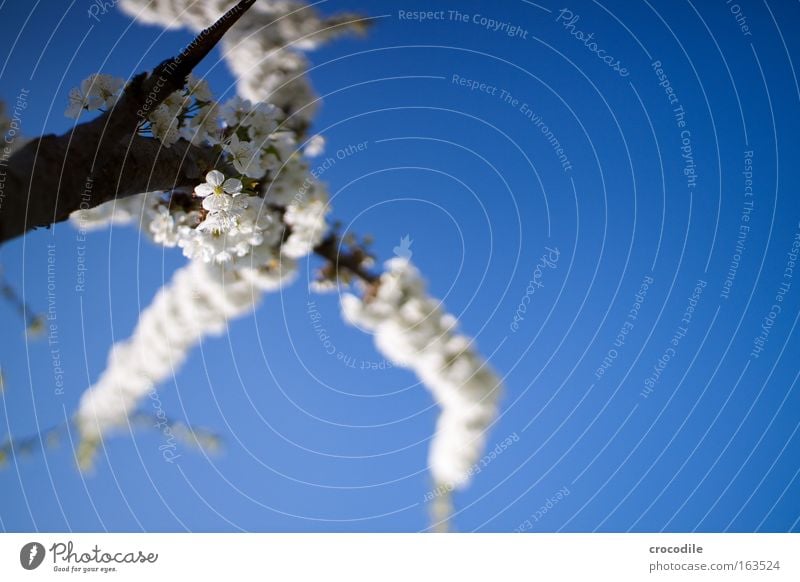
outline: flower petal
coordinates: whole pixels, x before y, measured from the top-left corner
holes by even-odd
[[[239,179],[233,178],[229,178],[223,183],[222,187],[224,191],[229,194],[236,194],[242,191],[243,187],[242,183]]]
[[[197,196],[204,198],[214,193],[214,189],[209,183],[204,183],[195,187],[194,191]]]
[[[216,212],[225,211],[231,208],[233,200],[230,196],[222,194],[224,195],[215,195],[204,198],[202,204],[205,209],[211,212]]]
[[[224,175],[220,171],[212,170],[206,176],[206,181],[214,187],[218,187],[222,185],[225,179]]]

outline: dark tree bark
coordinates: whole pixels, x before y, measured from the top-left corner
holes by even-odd
[[[45,136],[29,144],[11,158],[5,189],[5,197],[0,208],[0,242],[4,242],[37,227],[44,227],[67,219],[72,212],[81,208],[90,208],[111,200],[145,192],[193,186],[202,181],[201,177],[219,161],[210,148],[198,148],[182,140],[165,149],[157,140],[133,135],[126,140],[115,139],[94,133],[94,127],[82,127],[64,136]],[[93,144],[88,147],[75,145],[76,141],[85,144]]]

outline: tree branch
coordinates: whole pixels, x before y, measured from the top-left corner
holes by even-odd
[[[146,79],[142,80],[139,89],[124,96],[119,103],[126,112],[135,112],[139,121],[144,120],[151,111],[160,105],[168,95],[184,87],[188,76],[193,70],[208,54],[237,20],[254,4],[256,0],[241,0],[210,27],[200,32],[196,38],[178,55],[160,63]]]
[[[69,132],[61,136],[45,135],[27,144],[11,156],[0,187],[0,244],[38,227],[44,227],[65,220],[75,210],[93,207],[113,199],[145,192],[195,185],[203,174],[218,164],[218,156],[212,149],[196,147],[182,139],[166,149],[157,140],[140,137],[137,133],[140,123],[172,93],[185,87],[186,78],[255,0],[242,0],[212,25],[200,33],[180,54],[161,63],[148,75],[143,73],[133,78],[112,110],[89,122],[77,125]]]
[[[341,243],[339,237],[334,234],[330,234],[318,245],[314,249],[314,253],[330,262],[337,274],[342,268],[362,280],[366,284],[372,285],[378,282],[380,278],[379,276],[366,270],[363,266],[364,254],[359,249],[349,252],[343,252]]]

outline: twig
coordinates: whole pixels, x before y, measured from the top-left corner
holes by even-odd
[[[42,316],[34,312],[26,301],[19,295],[14,287],[6,280],[2,269],[0,269],[0,295],[11,304],[23,319],[27,322],[29,326],[34,327],[42,318]]]
[[[119,104],[126,112],[135,111],[140,121],[161,104],[168,95],[183,88],[187,77],[194,69],[212,50],[224,35],[255,2],[255,0],[241,0],[210,27],[201,31],[189,45],[178,55],[162,62],[153,70],[151,74],[142,80],[139,89],[126,92]],[[130,99],[132,103],[126,103],[126,99]]]
[[[335,234],[330,234],[318,245],[314,249],[315,254],[329,261],[333,266],[337,273],[341,269],[345,269],[366,283],[372,285],[376,284],[379,280],[379,276],[366,270],[362,265],[363,259],[363,255],[358,252],[343,252],[341,243],[339,237]]]

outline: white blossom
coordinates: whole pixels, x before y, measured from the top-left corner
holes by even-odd
[[[226,179],[221,172],[214,170],[206,174],[206,182],[197,186],[194,191],[197,196],[203,198],[202,206],[208,213],[204,221],[197,227],[199,231],[206,231],[216,234],[223,234],[233,230],[237,227],[239,218],[247,207],[247,195],[242,193],[243,186],[240,180],[233,178]]]
[[[155,242],[163,245],[167,247],[172,247],[177,244],[178,236],[176,226],[176,218],[169,210],[166,206],[159,206],[156,215],[151,221],[149,225],[149,229]]]
[[[216,145],[220,143],[221,129],[219,123],[219,113],[217,103],[209,102],[198,109],[194,115],[185,118],[180,129],[180,136],[195,145],[199,145],[205,142],[210,145]]]
[[[227,126],[235,128],[241,125],[243,120],[249,113],[252,109],[252,102],[242,98],[237,95],[225,102],[221,107],[220,114]]]
[[[319,199],[328,199],[323,187],[311,174],[308,166],[298,155],[291,155],[284,164],[282,163],[270,153],[266,155],[274,159],[270,168],[273,178],[267,188],[266,197],[272,203],[282,206],[286,206],[295,201]]]
[[[166,247],[177,247],[187,231],[197,227],[201,223],[200,213],[196,211],[186,212],[182,210],[170,209],[162,204],[158,204],[153,208],[148,208],[147,216],[149,220],[148,229],[153,241]]]
[[[244,175],[251,178],[259,178],[263,177],[266,171],[261,162],[261,152],[253,142],[240,140],[234,133],[229,142],[224,147],[225,151],[230,155],[231,162],[236,169]]]
[[[253,265],[265,264],[276,259],[283,236],[283,223],[276,211],[265,206],[262,198],[243,193],[241,180],[233,178],[226,179],[221,172],[215,170],[207,173],[206,182],[195,187],[195,194],[203,199],[202,204],[208,215],[195,229],[180,229],[177,243],[188,258],[206,262],[225,263],[248,257]]]
[[[187,87],[189,94],[199,101],[204,102],[211,102],[213,97],[208,82],[204,79],[199,78],[193,73],[189,75],[187,82]]]
[[[278,119],[280,112],[275,106],[265,103],[259,103],[253,109],[249,116],[244,120],[248,130],[248,135],[254,144],[258,146],[262,146],[278,128]]]
[[[179,127],[179,119],[168,104],[163,103],[153,110],[148,117],[153,135],[167,148],[174,144],[180,138]]]
[[[70,220],[76,227],[86,231],[96,230],[102,228],[107,228],[110,224],[120,225],[129,224],[133,222],[137,223],[142,219],[147,200],[159,195],[159,193],[143,193],[109,201],[95,207],[73,212],[70,216]]]
[[[163,101],[161,104],[166,112],[172,117],[177,117],[187,109],[191,102],[191,100],[186,94],[185,90],[179,90],[169,94]]]
[[[226,180],[224,174],[217,170],[213,170],[206,174],[206,182],[196,186],[194,192],[198,197],[205,198],[212,195],[221,196],[229,195],[231,196],[240,193],[243,187],[242,183],[239,179],[231,178]]]
[[[324,153],[325,147],[325,137],[317,134],[308,139],[303,150],[304,156],[311,158],[317,157]]]
[[[91,75],[81,82],[80,86],[72,89],[69,94],[69,105],[64,115],[71,118],[78,118],[81,112],[85,110],[89,111],[103,108],[110,109],[116,103],[124,86],[124,80],[108,75],[99,73]]]
[[[310,253],[317,244],[321,241],[327,230],[326,216],[328,211],[327,200],[317,199],[306,203],[296,202],[288,205],[284,217],[286,224],[291,228],[291,232],[281,249],[283,254],[292,258],[300,258]]]

